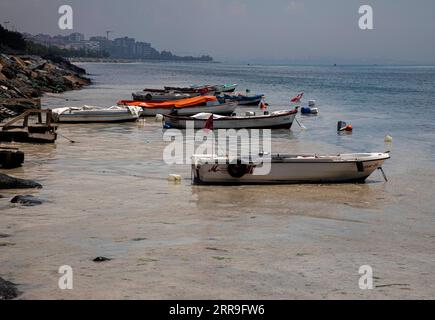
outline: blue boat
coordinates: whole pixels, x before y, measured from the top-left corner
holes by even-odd
[[[228,100],[237,101],[239,106],[240,105],[258,105],[264,97],[264,95],[262,94],[251,95],[238,93],[239,94],[228,95],[230,94],[224,94],[224,99]]]

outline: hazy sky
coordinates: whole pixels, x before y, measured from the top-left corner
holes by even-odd
[[[87,35],[105,35],[105,30],[115,30],[111,38],[127,35],[150,43],[159,50],[168,50],[181,55],[191,55],[210,54],[218,60],[240,62],[337,63],[406,63],[435,64],[435,0],[268,0],[82,0],[0,0],[0,24],[7,20],[19,31],[33,33],[66,34],[58,28],[58,7],[63,4],[70,4],[74,11],[74,31],[81,32]],[[358,27],[358,7],[364,4],[372,5],[374,12],[374,30],[361,31]]]

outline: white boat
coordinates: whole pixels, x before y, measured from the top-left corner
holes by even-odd
[[[286,154],[276,154],[268,157],[258,158],[246,163],[239,161],[229,161],[228,157],[197,155],[192,156],[192,182],[196,184],[280,184],[303,183],[326,183],[363,182],[377,169],[381,167],[385,160],[390,158],[389,152],[385,153],[362,153],[327,155],[305,154],[290,155]],[[265,170],[269,164],[271,170]]]
[[[214,85],[213,87],[215,92],[234,92],[236,88],[239,85],[235,84],[226,84],[222,85]]]
[[[246,113],[246,116],[223,116],[210,113],[200,113],[189,117],[176,115],[166,114],[163,115],[165,125],[172,128],[185,129],[188,122],[193,123],[194,128],[197,129],[204,128],[206,123],[211,116],[213,116],[213,129],[229,129],[252,128],[285,128],[289,129],[291,126],[297,113],[296,107],[294,110],[283,110],[270,113],[266,112],[260,115],[255,115],[255,113]]]
[[[84,105],[83,107],[75,107],[57,108],[52,110],[53,118],[55,122],[67,123],[104,122],[121,122],[136,121],[140,116],[142,112],[142,108],[134,106],[123,106],[101,107]]]
[[[237,103],[232,102],[228,103],[209,105],[188,106],[182,107],[172,107],[170,108],[166,107],[162,108],[158,107],[148,108],[144,106],[142,114],[144,116],[155,116],[158,114],[165,114],[173,112],[181,116],[188,116],[203,112],[208,113],[218,114],[225,115],[229,115],[233,113],[237,107]]]

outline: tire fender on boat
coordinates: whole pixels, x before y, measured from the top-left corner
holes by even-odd
[[[248,166],[245,164],[238,163],[236,164],[230,164],[227,166],[227,170],[230,176],[234,178],[240,178],[244,176],[248,171]]]

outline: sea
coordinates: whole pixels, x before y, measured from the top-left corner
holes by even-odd
[[[435,66],[302,66],[208,63],[145,62],[141,63],[80,63],[94,83],[89,87],[60,94],[48,94],[42,98],[43,107],[50,108],[88,105],[111,106],[146,87],[181,86],[208,83],[238,83],[238,90],[264,94],[270,111],[290,108],[289,98],[304,91],[303,106],[309,99],[316,100],[318,115],[296,116],[305,129],[294,123],[291,129],[272,131],[272,153],[295,153],[390,152],[391,158],[383,165],[388,181],[377,171],[363,184],[248,186],[192,186],[189,165],[165,164],[162,155],[169,142],[163,140],[163,124],[152,117],[134,123],[114,124],[60,124],[58,141],[52,145],[13,144],[26,153],[23,167],[2,172],[40,182],[44,187],[39,190],[7,190],[0,192],[0,233],[10,235],[0,239],[0,276],[19,284],[22,299],[60,298],[65,299],[102,298],[143,299],[168,298],[240,299],[337,298],[433,298],[435,291],[435,195],[434,191],[435,169]],[[358,286],[359,268],[364,265],[371,265],[375,278],[374,290],[363,290]],[[60,266],[69,265],[74,272],[74,290],[61,290],[58,285]],[[43,200],[43,205],[28,207],[10,204],[10,198],[18,194],[31,194]],[[354,127],[352,133],[337,134],[337,121],[344,121]],[[168,180],[169,174],[178,174],[183,178],[178,184]],[[239,107],[237,112],[260,111],[259,107]],[[92,260],[100,255],[111,261],[97,263]],[[384,141],[387,135],[393,137],[391,142]]]

